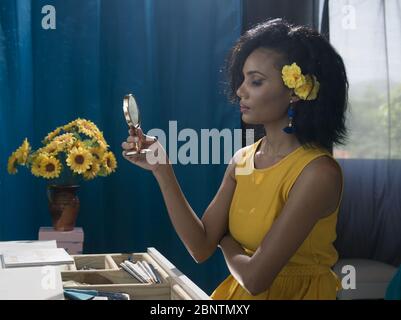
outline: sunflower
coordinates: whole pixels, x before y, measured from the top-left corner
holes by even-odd
[[[88,120],[82,119],[77,119],[76,123],[79,132],[84,134],[90,137],[94,137],[95,135],[95,133],[99,131],[95,124],[92,122]]]
[[[11,156],[9,157],[8,161],[7,170],[9,174],[16,174],[18,170],[17,170],[16,166],[18,162],[18,154],[17,156],[16,152],[13,152]]]
[[[94,137],[95,137],[97,141],[96,141],[99,145],[101,147],[105,149],[109,146],[106,141],[103,135],[103,132],[99,131],[97,132],[95,132]]]
[[[115,170],[117,166],[117,162],[115,157],[113,153],[109,151],[110,152],[105,153],[102,163],[103,167],[105,170],[106,174],[110,174],[115,171]]]
[[[18,164],[25,165],[27,161],[31,148],[27,139],[26,137],[25,139],[20,147],[15,151],[15,155],[17,156]]]
[[[99,140],[97,142],[101,148],[106,149],[110,146],[109,145],[103,141]]]
[[[98,162],[97,161],[93,161],[88,170],[83,173],[83,177],[87,180],[90,180],[95,178],[100,170],[100,166]]]
[[[63,146],[72,146],[77,139],[75,137],[73,133],[65,133],[53,139],[53,142],[63,143]]]
[[[52,155],[56,155],[65,148],[65,143],[60,142],[53,140],[53,141],[49,143],[49,144],[42,148],[41,149],[42,152]]]
[[[73,147],[77,148],[81,148],[86,149],[86,146],[84,142],[80,140],[76,140],[73,145]]]
[[[39,153],[35,158],[34,156],[31,167],[31,172],[34,176],[39,177],[43,176],[42,175],[41,170],[41,163],[43,159],[47,157],[47,155],[42,153]]]
[[[89,169],[91,164],[92,164],[93,158],[92,154],[86,149],[82,147],[76,147],[72,148],[68,155],[66,160],[67,164],[71,169],[73,171],[76,173],[81,174]]]
[[[76,120],[72,121],[69,123],[63,126],[62,129],[65,131],[70,131],[75,125],[76,127]]]
[[[8,160],[7,167],[8,174],[16,174],[18,165],[26,165],[34,176],[49,179],[60,177],[64,169],[76,174],[82,174],[87,181],[98,176],[105,176],[110,174],[116,170],[117,162],[114,154],[108,151],[109,146],[104,138],[103,134],[93,122],[82,118],[77,119],[57,128],[45,136],[42,147],[32,151],[29,143],[26,138],[20,147],[12,153]]]
[[[45,143],[50,141],[55,137],[61,132],[61,128],[58,128],[48,134],[45,138],[44,141]]]
[[[59,177],[62,167],[62,166],[59,160],[54,157],[50,156],[44,156],[41,161],[40,164],[40,170],[41,176],[47,179],[50,179]]]
[[[106,151],[106,149],[101,147],[93,147],[89,149],[93,156],[97,161],[101,162]]]

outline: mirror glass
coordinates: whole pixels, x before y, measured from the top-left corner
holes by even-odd
[[[132,94],[129,94],[124,97],[123,107],[125,119],[126,119],[127,123],[130,127],[137,128],[140,126],[140,119],[138,106],[134,97]]]
[[[123,104],[123,110],[125,119],[129,127],[135,131],[140,128],[140,114],[138,106],[134,97],[132,94],[129,94],[124,97]],[[125,154],[129,156],[140,153],[144,154],[151,151],[150,149],[141,149],[141,142],[138,138],[134,143],[134,148],[130,151]]]

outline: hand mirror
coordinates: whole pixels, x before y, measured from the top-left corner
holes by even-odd
[[[125,119],[129,127],[133,129],[136,132],[140,127],[140,115],[138,106],[134,97],[132,94],[129,94],[124,97],[123,104],[123,110]],[[145,154],[152,151],[149,149],[141,149],[139,138],[134,143],[134,147],[132,151],[129,151],[125,154],[128,156],[140,153],[141,154]]]

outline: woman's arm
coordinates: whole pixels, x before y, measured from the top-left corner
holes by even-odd
[[[248,256],[245,251],[239,243],[234,240],[230,234],[226,234],[221,240],[218,246],[222,251],[229,270],[232,275],[245,290],[252,294],[248,287],[248,281],[246,277],[249,273],[247,269],[249,268],[251,261],[251,257]]]
[[[318,220],[333,212],[337,207],[340,199],[342,183],[342,175],[340,169],[328,157],[322,157],[311,162],[303,171],[292,188],[288,199],[280,215],[276,220],[258,248],[252,257],[247,256],[241,246],[230,236],[224,237],[219,246],[222,250],[228,266],[232,274],[245,290],[254,296],[269,288],[277,275],[295,253],[307,237]]]
[[[152,150],[156,154],[158,159],[164,159],[163,163],[152,163],[143,155],[127,156],[126,152],[133,148],[133,142],[137,134],[132,130],[130,130],[130,136],[122,145],[124,150],[123,155],[129,161],[145,169],[152,171],[158,183],[162,193],[170,219],[178,235],[193,258],[199,263],[204,261],[213,254],[222,237],[226,234],[228,225],[228,214],[232,198],[236,184],[234,172],[235,170],[235,163],[234,158],[239,155],[242,149],[238,151],[228,165],[220,187],[214,198],[204,213],[201,220],[195,213],[186,199],[180,187],[166,153],[160,143],[144,135],[150,143],[141,140],[143,146]],[[143,134],[140,130],[138,136],[141,138]]]
[[[204,261],[213,254],[220,240],[227,231],[229,206],[235,189],[235,180],[232,176],[233,170],[230,164],[227,169],[221,185],[215,197],[206,210],[200,220],[186,199],[179,185],[171,165],[167,165],[157,171],[154,175],[157,180],[163,196],[170,219],[178,235],[194,259],[199,263]]]

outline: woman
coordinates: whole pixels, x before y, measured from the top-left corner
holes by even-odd
[[[217,247],[221,249],[231,274],[212,294],[212,299],[335,299],[340,283],[331,268],[339,258],[333,244],[336,236],[337,215],[342,195],[343,183],[341,168],[331,155],[333,143],[342,143],[346,135],[345,118],[348,84],[343,61],[330,44],[318,33],[302,26],[292,26],[280,19],[274,19],[258,25],[244,34],[235,45],[228,60],[232,97],[239,102],[243,121],[249,124],[263,124],[267,135],[255,143],[239,150],[229,164],[218,192],[200,219],[196,215],[183,195],[170,164],[150,164],[143,155],[129,157],[124,154],[133,147],[133,142],[136,138],[146,147],[154,147],[167,160],[167,156],[161,145],[139,132],[131,131],[127,141],[123,143],[124,157],[136,165],[152,171],[160,186],[174,228],[192,256],[199,263],[205,261],[214,253]]]

